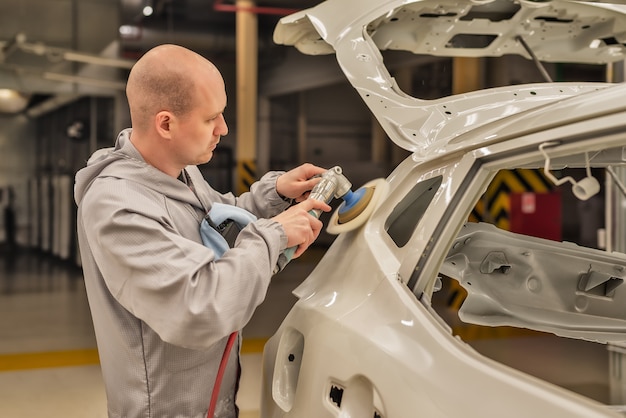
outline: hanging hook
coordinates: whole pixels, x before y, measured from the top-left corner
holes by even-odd
[[[561,185],[569,181],[572,185],[572,191],[575,197],[584,201],[597,194],[600,190],[600,185],[597,179],[592,176],[588,152],[585,152],[585,164],[587,176],[578,182],[576,182],[570,175],[561,179],[557,179],[550,171],[550,158],[544,148],[560,144],[556,142],[546,142],[539,145],[539,149],[545,159],[544,170],[545,176],[557,186]]]

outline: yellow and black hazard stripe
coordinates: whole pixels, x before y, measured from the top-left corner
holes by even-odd
[[[449,280],[449,292],[447,295],[447,299],[446,304],[448,308],[458,311],[463,303],[467,296],[467,291],[455,280]]]
[[[257,180],[257,171],[256,162],[253,160],[242,160],[238,161],[237,168],[237,193],[240,194],[250,190],[251,185]]]
[[[498,172],[489,186],[486,192],[476,204],[470,215],[469,220],[475,222],[483,221],[492,223],[498,227],[505,230],[509,230],[510,224],[510,194],[527,192],[542,193],[550,192],[554,186],[540,169],[517,169],[515,170],[502,170]]]

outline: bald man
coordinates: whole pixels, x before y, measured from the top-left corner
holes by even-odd
[[[304,198],[318,180],[312,177],[326,171],[308,163],[288,172],[269,172],[253,185],[250,191],[239,196],[218,193],[204,180],[196,165],[210,161],[220,139],[229,132],[223,114],[227,100],[223,78],[217,68],[202,56],[180,46],[162,45],[147,52],[133,67],[128,78],[127,92],[132,128],[121,131],[114,147],[97,151],[76,175],[75,198],[78,205],[77,227],[86,288],[94,325],[107,396],[109,417],[142,418],[176,417],[197,418],[206,416],[220,361],[230,334],[243,328],[264,298],[277,262],[286,248],[297,247],[294,257],[300,256],[317,237],[322,227],[321,222],[307,212],[312,209],[330,210],[327,204]],[[244,209],[257,217],[240,231],[233,246],[220,256],[202,242],[200,227],[202,220],[217,204]],[[237,417],[238,410],[235,402],[239,375],[238,350],[234,347],[223,377],[215,417]]]

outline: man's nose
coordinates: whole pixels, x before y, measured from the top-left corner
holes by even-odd
[[[220,136],[224,136],[228,134],[228,127],[224,118],[223,114],[219,116],[219,120],[217,125],[216,128],[216,134]]]

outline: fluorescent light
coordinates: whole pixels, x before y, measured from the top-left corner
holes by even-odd
[[[82,95],[73,94],[68,95],[61,95],[53,97],[37,105],[26,110],[26,115],[32,118],[35,118],[40,116],[79,99]]]
[[[43,73],[43,78],[54,81],[58,81],[76,83],[90,85],[103,88],[119,90],[125,90],[126,86],[126,82],[97,79],[71,75],[48,72]]]
[[[111,58],[68,51],[63,53],[63,58],[69,61],[73,61],[97,65],[117,67],[131,69],[135,62],[128,60]]]

